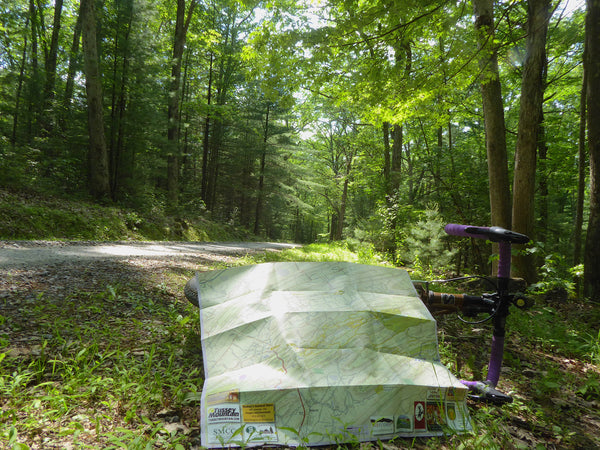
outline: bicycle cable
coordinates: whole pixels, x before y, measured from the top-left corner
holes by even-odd
[[[496,291],[498,290],[497,284],[488,277],[476,275],[471,276],[457,277],[449,279],[441,280],[433,280],[429,281],[419,280],[413,280],[413,283],[424,283],[426,288],[429,292],[429,283],[436,283],[440,284],[452,282],[468,280],[473,279],[480,279],[485,281],[493,286]],[[499,308],[497,308],[488,316],[483,319],[476,321],[469,321],[465,319],[458,313],[455,316],[462,322],[469,325],[476,325],[481,324],[490,320],[497,314]]]

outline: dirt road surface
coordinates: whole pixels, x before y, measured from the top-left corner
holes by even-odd
[[[111,243],[35,241],[0,241],[0,268],[17,267],[36,267],[61,263],[86,263],[95,260],[128,260],[134,258],[167,259],[171,257],[177,259],[181,257],[211,259],[211,256],[241,256],[259,251],[280,250],[293,247],[293,244],[249,242],[209,243],[173,242],[119,242]]]

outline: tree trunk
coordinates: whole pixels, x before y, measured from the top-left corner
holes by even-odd
[[[259,178],[259,183],[258,187],[256,208],[255,213],[254,234],[257,235],[260,229],[260,225],[261,219],[264,200],[264,184],[266,161],[267,146],[269,126],[269,120],[270,106],[268,103],[267,105],[265,123],[265,127],[263,139],[263,150],[261,156],[261,160]]]
[[[491,225],[509,228],[511,223],[510,194],[505,129],[504,109],[499,74],[496,48],[494,46],[494,31],[493,4],[492,0],[473,0],[476,19],[475,26],[479,36],[479,45],[482,50],[479,63],[481,71],[481,91],[482,95],[488,166],[491,219]]]
[[[600,0],[587,0],[586,35],[587,56],[586,60],[587,82],[586,98],[587,108],[588,138],[590,170],[590,211],[586,241],[584,260],[584,294],[594,302],[600,302],[600,248]]]
[[[31,141],[34,136],[37,136],[38,132],[37,128],[39,119],[39,103],[41,81],[38,60],[38,37],[39,31],[38,16],[38,12],[35,5],[34,0],[30,0],[29,5],[29,15],[31,27],[31,50],[30,54],[31,62],[31,74],[28,86],[28,103],[27,130],[27,140]]]
[[[169,90],[168,111],[168,128],[167,133],[168,145],[167,168],[167,187],[169,204],[172,209],[178,207],[179,193],[179,106],[182,61],[186,38],[187,30],[196,4],[196,0],[191,0],[188,12],[186,18],[185,5],[185,0],[177,0],[176,24],[174,36],[172,65],[171,76],[171,82]]]
[[[126,175],[122,170],[125,149],[124,142],[124,118],[127,105],[127,99],[129,60],[129,38],[133,16],[133,3],[129,0],[120,2],[117,14],[117,24],[114,42],[113,59],[113,69],[111,103],[111,120],[109,154],[109,170],[112,196],[116,201],[122,178]]]
[[[61,25],[61,17],[63,4],[63,0],[55,0],[55,4],[51,42],[45,67],[46,77],[44,91],[43,129],[48,135],[52,131],[53,123],[57,120],[52,115],[52,103],[55,97],[55,85],[57,62],[59,40],[59,36]]]
[[[586,69],[586,65],[584,62],[583,78],[580,99],[578,150],[578,185],[576,205],[576,215],[574,227],[574,235],[573,244],[574,248],[573,255],[573,265],[576,266],[581,263],[582,255],[582,237],[583,225],[584,205],[586,182],[586,129],[586,86],[587,82]],[[575,290],[577,296],[581,293],[581,278],[577,277],[575,281]],[[587,51],[587,46],[585,46],[584,53],[584,60],[585,62]]]
[[[546,54],[545,49],[549,17],[549,0],[528,0],[528,31],[526,47],[526,54],[523,71],[522,80],[519,122],[515,162],[513,192],[512,227],[514,231],[534,237],[535,211],[534,205],[536,170],[536,156],[544,90],[543,81]],[[515,273],[529,282],[535,281],[536,275],[536,268],[534,255],[521,253],[513,257]]]
[[[77,56],[79,51],[79,46],[81,31],[81,14],[79,11],[73,35],[73,37],[69,54],[69,62],[67,72],[67,78],[65,86],[65,90],[62,102],[62,111],[60,121],[60,126],[63,130],[66,125],[68,116],[70,111],[71,103],[73,96],[75,80]]]
[[[540,110],[539,114],[538,143],[538,149],[540,169],[539,191],[540,195],[539,222],[539,228],[537,238],[540,242],[546,243],[548,238],[549,218],[548,203],[549,197],[548,174],[548,146],[546,134],[545,120],[542,101],[539,106]],[[542,71],[543,81],[543,93],[547,86],[547,80],[548,60],[544,55],[543,62],[544,66]],[[540,266],[539,261],[535,266]]]
[[[401,180],[402,161],[403,141],[403,129],[402,125],[394,125],[392,128],[392,146],[391,169],[391,188],[392,192],[398,190]]]
[[[337,220],[335,231],[334,240],[337,241],[341,241],[343,236],[343,230],[347,205],[349,180],[352,164],[352,158],[349,158],[346,165],[346,171],[344,179],[341,201],[340,200],[339,214]]]
[[[385,188],[386,195],[389,196],[392,194],[391,187],[391,182],[390,178],[391,170],[391,157],[390,134],[390,122],[384,122],[382,126],[383,137],[384,151],[384,162],[383,173]]]
[[[204,125],[203,148],[202,170],[201,187],[201,197],[205,204],[208,202],[208,162],[210,158],[210,136],[211,116],[210,111],[212,94],[213,72],[213,64],[214,56],[212,52],[210,53],[209,68],[209,74],[207,90],[207,111]]]
[[[108,158],[104,130],[102,99],[102,87],[96,43],[96,28],[94,0],[81,0],[82,30],[86,80],[86,87],[88,110],[89,149],[88,153],[89,173],[89,189],[93,197],[99,200],[110,198],[110,191],[108,165]]]
[[[13,120],[11,140],[11,144],[13,148],[15,147],[17,140],[18,129],[19,125],[20,103],[23,84],[25,77],[25,70],[27,54],[27,37],[25,35],[22,55],[21,62],[19,70],[19,74],[17,88],[15,98],[15,106],[13,116]]]

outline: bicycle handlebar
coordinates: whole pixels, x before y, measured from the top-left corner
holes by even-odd
[[[498,244],[499,255],[497,292],[493,294],[484,294],[480,297],[461,294],[450,294],[430,292],[423,292],[422,299],[430,311],[444,313],[462,311],[465,315],[474,316],[480,313],[488,313],[489,317],[483,320],[493,319],[493,328],[492,345],[488,367],[488,373],[485,383],[479,382],[463,382],[479,399],[501,403],[512,401],[510,397],[499,392],[495,388],[499,379],[503,355],[505,332],[505,323],[511,303],[520,308],[528,308],[532,302],[519,294],[509,294],[508,283],[510,277],[511,255],[511,244],[527,244],[530,240],[528,236],[495,226],[489,227],[481,227],[468,225],[448,224],[444,228],[447,234],[463,237],[486,239]],[[475,324],[480,322],[469,322]]]
[[[465,237],[488,239],[493,242],[506,242],[520,244],[524,244],[529,242],[529,237],[519,233],[496,226],[488,227],[483,227],[467,225],[451,224],[447,224],[444,228],[447,234]]]
[[[458,236],[485,239],[499,243],[498,277],[506,279],[510,278],[511,252],[511,243],[524,244],[530,241],[528,236],[505,229],[501,227],[494,226],[490,227],[483,227],[467,225],[451,224],[447,224],[444,229],[448,234]]]
[[[459,311],[468,316],[473,316],[482,313],[492,314],[495,309],[496,305],[495,301],[489,298],[464,294],[453,294],[429,291],[423,293],[422,298],[428,309],[433,312],[445,314]]]

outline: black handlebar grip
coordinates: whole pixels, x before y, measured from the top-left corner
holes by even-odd
[[[448,224],[444,228],[447,234],[465,237],[488,239],[493,242],[507,242],[519,244],[524,244],[529,242],[530,240],[528,236],[496,226],[488,227],[481,227],[468,225]]]

